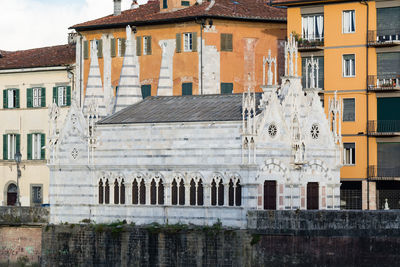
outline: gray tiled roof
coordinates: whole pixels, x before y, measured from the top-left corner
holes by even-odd
[[[242,120],[242,94],[227,94],[223,95],[202,95],[180,96],[158,96],[148,97],[142,101],[126,108],[98,122],[98,124],[121,124],[144,123],[182,122],[211,121],[238,121]],[[261,94],[257,94],[257,103],[261,97]]]

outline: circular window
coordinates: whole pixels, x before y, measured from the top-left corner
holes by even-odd
[[[311,128],[311,135],[313,139],[318,139],[319,135],[319,126],[317,124],[313,124]]]
[[[268,128],[268,133],[271,137],[275,137],[277,133],[277,128],[275,124],[270,124]]]

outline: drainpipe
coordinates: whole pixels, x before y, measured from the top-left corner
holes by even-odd
[[[80,88],[79,97],[79,107],[82,108],[82,104],[83,82],[82,84],[83,79],[82,75],[83,75],[82,69],[84,64],[84,62],[82,62],[82,56],[84,48],[83,45],[83,38],[82,34],[78,32],[78,34],[81,38],[80,39],[80,49],[79,62],[80,66],[79,71],[79,90]]]
[[[369,20],[369,6],[367,1],[361,1],[360,3],[367,6],[367,11],[366,32],[366,111],[367,129],[366,133],[367,139],[367,207],[368,211],[370,208],[370,203],[369,172],[369,133],[368,129],[369,109],[369,98],[368,77],[369,71],[368,64],[369,57],[368,52],[368,36],[369,24],[368,26]]]
[[[200,62],[200,77],[201,83],[200,94],[203,95],[203,32],[204,24],[203,21],[200,25],[200,35],[201,39],[200,44],[201,42]]]

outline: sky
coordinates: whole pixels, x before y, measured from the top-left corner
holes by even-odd
[[[0,50],[14,51],[55,45],[66,44],[67,42],[68,28],[75,24],[102,17],[113,13],[113,0],[0,0],[1,13],[0,16]],[[132,0],[122,0],[122,10],[126,10],[130,7]],[[139,4],[144,4],[148,0],[138,0]]]

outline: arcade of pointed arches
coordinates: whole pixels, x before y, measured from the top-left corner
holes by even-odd
[[[218,173],[213,174],[209,183],[205,182],[204,178],[198,174],[191,175],[190,178],[185,178],[181,173],[175,173],[171,178],[169,184],[166,178],[159,174],[147,177],[142,174],[135,174],[132,179],[127,179],[122,175],[118,175],[114,177],[112,175],[102,174],[97,184],[98,190],[98,204],[122,204],[145,205],[186,205],[185,197],[189,199],[188,204],[191,206],[242,206],[242,188],[239,175],[234,174],[227,178]],[[205,196],[204,191],[209,189],[210,195],[210,203],[204,203]],[[166,204],[165,196],[166,192],[170,192],[170,201]],[[129,183],[130,198],[128,201],[126,187]],[[110,191],[113,190],[113,200],[110,199]],[[146,198],[146,194],[150,194],[150,198]],[[224,198],[227,193],[227,199]]]

